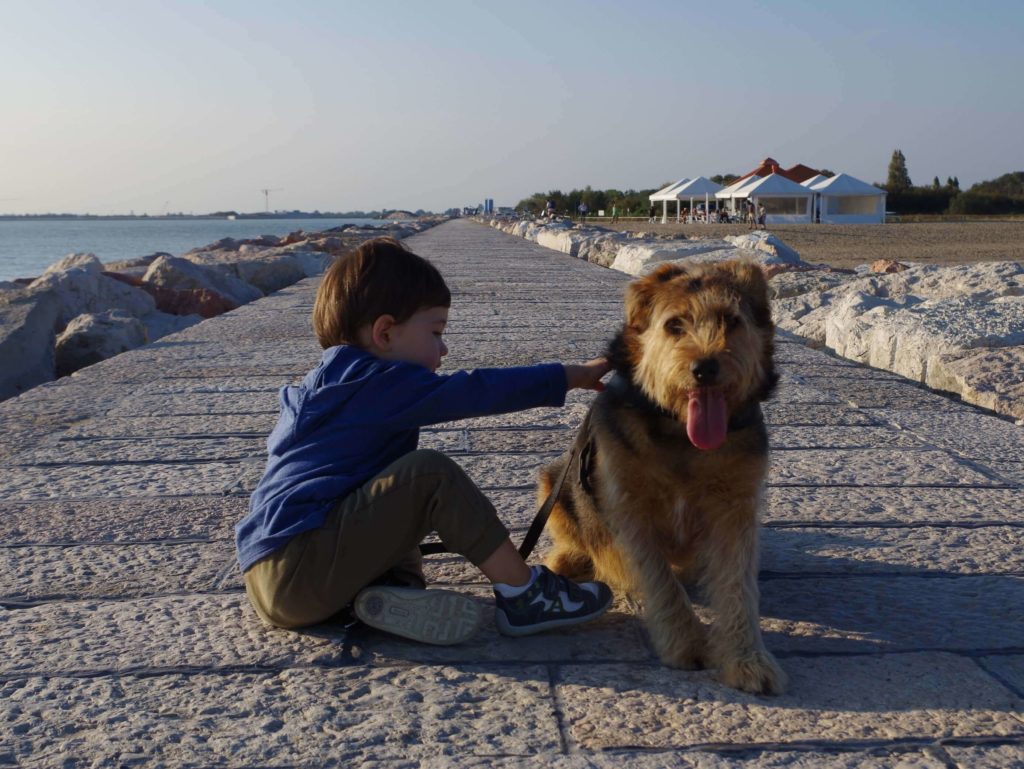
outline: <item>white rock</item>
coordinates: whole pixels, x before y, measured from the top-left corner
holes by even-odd
[[[585,234],[577,231],[553,227],[547,227],[538,232],[536,242],[540,245],[573,256],[578,256],[580,244],[587,238]]]
[[[12,397],[37,385],[55,379],[54,347],[55,331],[58,321],[59,303],[51,292],[35,292],[19,289],[0,293],[0,400]]]
[[[775,236],[767,231],[758,230],[743,235],[723,237],[725,241],[744,250],[756,251],[768,256],[770,261],[766,262],[772,264],[788,264],[799,265],[804,264],[798,253]]]
[[[319,274],[330,262],[331,256],[310,250],[290,251],[284,248],[268,248],[245,251],[219,251],[188,253],[185,258],[204,267],[239,279],[256,287],[265,293],[271,293],[312,275]]]
[[[963,354],[950,354],[938,356],[929,367],[927,384],[935,388],[959,393],[965,401],[1024,421],[1024,377],[1020,376],[1024,369],[1024,346],[1017,345],[1000,348],[978,348]]]
[[[58,376],[63,376],[146,343],[147,339],[145,326],[139,319],[119,310],[110,310],[97,314],[83,314],[71,320],[63,332],[57,337],[55,346],[56,368]]]
[[[113,309],[118,309],[138,318],[155,310],[155,301],[147,292],[103,275],[103,266],[94,254],[72,254],[51,266],[38,278],[29,285],[33,291],[51,291],[59,303],[58,323],[61,329],[72,319],[83,314],[97,314]]]
[[[254,286],[241,280],[233,275],[198,264],[186,259],[172,256],[158,258],[152,262],[142,279],[147,283],[162,287],[176,289],[193,289],[206,288],[230,299],[240,305],[263,297],[263,292]]]
[[[58,273],[77,268],[83,268],[100,272],[103,268],[102,264],[95,254],[86,252],[75,252],[67,255],[47,267],[41,275]]]

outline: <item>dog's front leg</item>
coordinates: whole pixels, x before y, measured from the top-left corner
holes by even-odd
[[[786,684],[786,676],[764,645],[759,626],[758,556],[757,496],[709,512],[709,520],[713,521],[709,534],[708,550],[704,554],[703,580],[716,618],[711,631],[711,652],[721,680],[729,686],[754,693],[781,694]]]
[[[706,656],[707,636],[704,626],[696,615],[687,594],[661,551],[654,531],[641,520],[632,517],[624,521],[620,521],[613,534],[630,576],[632,584],[637,588],[644,606],[645,621],[654,647],[661,661],[668,666],[685,669],[703,668]],[[635,500],[623,500],[619,509],[639,510],[646,503]]]

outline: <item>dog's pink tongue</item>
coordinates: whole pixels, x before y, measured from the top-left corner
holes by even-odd
[[[721,390],[703,387],[691,392],[688,404],[687,433],[691,443],[699,449],[706,450],[716,449],[724,443],[726,439],[728,418],[725,397]]]

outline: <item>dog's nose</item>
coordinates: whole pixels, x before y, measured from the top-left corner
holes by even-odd
[[[691,372],[698,383],[704,385],[708,385],[713,384],[719,371],[719,364],[717,360],[713,358],[708,358],[695,361],[691,364]]]

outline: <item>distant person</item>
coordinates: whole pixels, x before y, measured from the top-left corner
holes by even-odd
[[[753,201],[749,199],[745,201],[745,219],[748,225],[748,229],[755,229],[756,223],[755,217],[756,215]]]
[[[546,218],[550,219],[554,217],[555,210],[554,206],[553,201],[549,199],[546,203],[545,212]]]
[[[766,209],[763,203],[761,203],[758,208],[758,223],[761,228],[766,227]]]
[[[578,207],[579,214],[581,223],[585,223],[588,210],[588,206],[585,202],[581,202]]]
[[[250,501],[249,512],[235,528],[237,556],[250,602],[265,624],[294,629],[326,621],[351,605],[356,617],[372,627],[426,643],[449,644],[465,640],[476,631],[483,615],[478,602],[460,592],[426,589],[418,543],[435,530],[445,545],[477,566],[494,587],[496,628],[504,635],[520,636],[592,620],[607,610],[613,596],[605,584],[594,581],[577,584],[540,566],[527,567],[492,505],[457,463],[438,451],[417,449],[420,427],[466,418],[506,413],[543,406],[562,406],[570,388],[601,389],[600,379],[611,368],[604,357],[577,365],[550,364],[436,374],[448,348],[442,339],[452,298],[439,270],[392,238],[374,238],[334,261],[322,278],[313,307],[312,325],[324,351],[320,362],[299,385],[286,386],[280,391],[281,413],[268,441],[269,461]]]
[[[655,222],[656,214],[656,206],[652,203],[649,208],[649,222],[651,223]]]
[[[614,223],[618,221],[618,211],[617,206],[613,204],[611,211],[612,215],[611,221]]]

